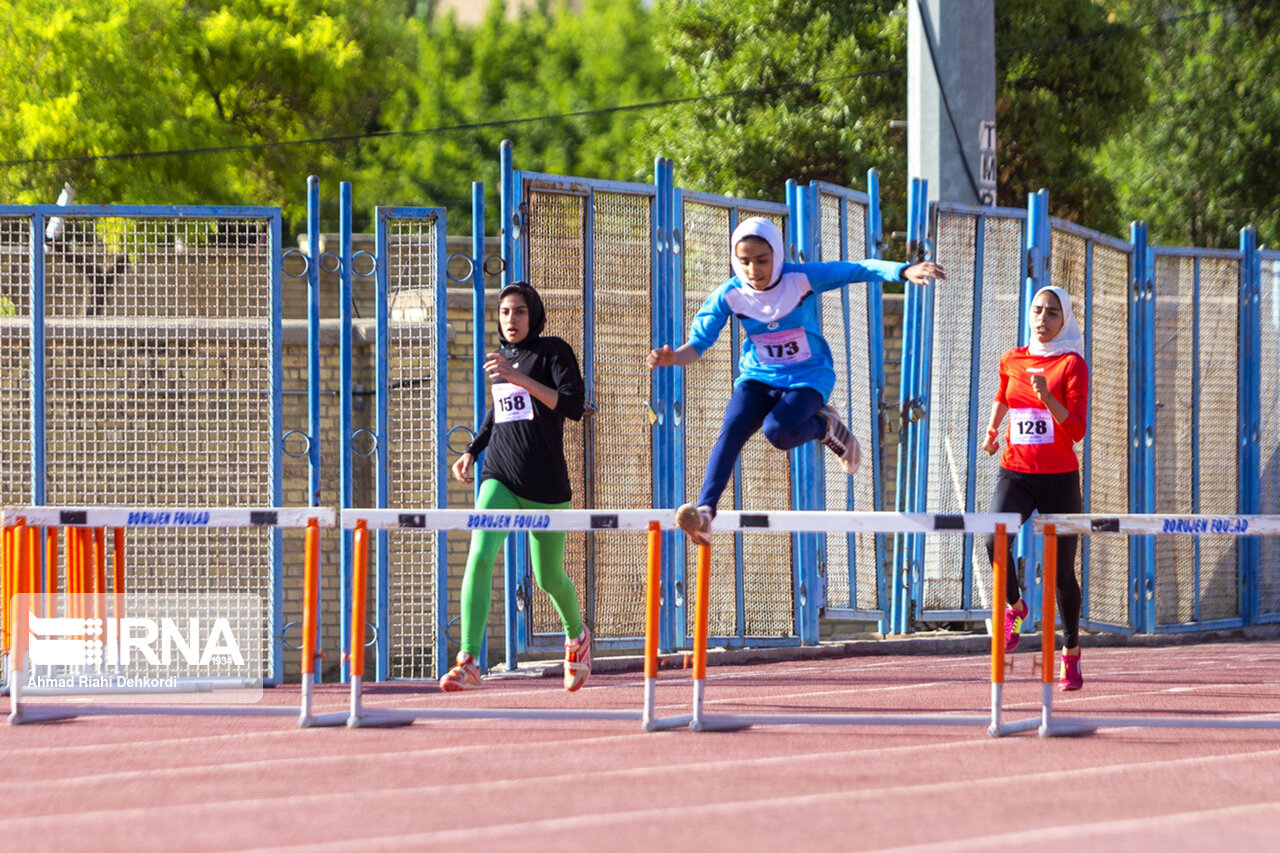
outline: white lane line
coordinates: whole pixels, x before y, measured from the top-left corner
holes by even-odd
[[[1271,814],[1280,815],[1280,802],[1270,801],[1261,803],[1229,806],[1196,811],[1157,815],[1147,817],[1043,827],[1019,831],[909,846],[879,849],[868,853],[948,853],[952,851],[999,849],[1006,844],[1019,845],[1032,836],[1037,846],[1049,841],[1087,842],[1089,836],[1110,836],[1126,834],[1150,833],[1154,830],[1166,830],[1176,826],[1189,826],[1222,818],[1254,818]]]
[[[419,848],[427,844],[472,846],[481,841],[495,842],[507,838],[527,841],[534,837],[573,837],[572,833],[588,828],[610,827],[625,823],[667,821],[687,826],[692,815],[758,815],[761,809],[780,810],[793,815],[799,808],[832,807],[890,797],[927,797],[974,791],[975,786],[994,787],[1003,792],[1022,784],[1046,784],[1081,783],[1090,778],[1132,773],[1137,770],[1165,770],[1244,758],[1280,758],[1280,749],[1226,756],[1196,757],[1098,767],[897,786],[733,801],[702,805],[687,802],[671,807],[616,811],[529,820],[420,833],[365,837],[360,838],[360,850]],[[341,851],[350,849],[351,840],[260,848],[251,853],[292,850]],[[1040,838],[1034,833],[1022,833],[1017,836],[1023,840]]]

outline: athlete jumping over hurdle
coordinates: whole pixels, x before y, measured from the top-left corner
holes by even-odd
[[[747,440],[761,428],[772,445],[785,451],[817,439],[838,455],[842,469],[851,477],[860,466],[860,446],[835,409],[825,403],[836,381],[829,345],[822,335],[815,295],[858,281],[909,281],[919,285],[946,278],[942,267],[930,261],[909,265],[866,258],[862,262],[785,263],[782,236],[775,223],[756,216],[742,222],[732,234],[730,262],[735,273],[708,296],[692,321],[688,341],[674,350],[668,344],[649,352],[648,368],[689,365],[698,360],[716,340],[730,315],[738,317],[745,331],[735,387],[725,411],[722,428],[708,461],[697,504],[682,504],[675,521],[696,544],[708,544],[710,524],[737,459]]]
[[[493,402],[476,437],[451,468],[456,480],[472,483],[470,471],[479,453],[487,448],[476,509],[564,509],[570,507],[571,487],[563,444],[564,419],[581,420],[584,410],[585,390],[577,358],[569,343],[560,338],[540,335],[545,325],[545,311],[539,293],[523,281],[505,286],[499,294],[499,337],[503,351],[487,354],[484,368],[492,380]],[[473,532],[461,593],[462,643],[454,667],[439,680],[442,691],[470,689],[482,685],[477,661],[490,608],[492,575],[497,555],[509,531],[478,531]],[[535,583],[550,595],[566,631],[564,685],[567,691],[577,691],[591,672],[591,634],[582,620],[575,587],[563,568],[565,532],[531,532],[531,560]]]
[[[991,513],[1017,512],[1024,523],[1033,511],[1048,513],[1080,513],[1082,506],[1079,465],[1073,445],[1084,438],[1087,426],[1089,379],[1081,332],[1074,317],[1070,296],[1058,287],[1044,287],[1035,294],[1029,317],[1030,345],[1005,351],[999,364],[999,383],[983,447],[992,456],[999,450],[999,428],[1007,413],[1010,417],[1005,448],[991,504]],[[1083,684],[1080,666],[1079,631],[1081,592],[1075,573],[1076,536],[1059,536],[1058,543],[1057,597],[1065,636],[1059,690],[1079,690]],[[1021,596],[1010,536],[1004,645],[1009,652],[1017,647],[1028,608]],[[988,557],[994,561],[994,538],[987,538]]]

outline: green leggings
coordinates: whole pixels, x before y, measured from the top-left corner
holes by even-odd
[[[461,593],[462,631],[461,650],[478,659],[491,604],[492,577],[496,559],[509,530],[473,531]],[[563,568],[565,533],[549,532],[531,532],[530,552],[535,583],[550,596],[561,618],[567,637],[576,638],[582,633],[582,623],[576,590]],[[525,510],[569,508],[570,503],[545,504],[521,498],[496,479],[489,478],[482,481],[476,504],[478,510],[518,509]]]

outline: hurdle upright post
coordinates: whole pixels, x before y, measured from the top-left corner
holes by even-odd
[[[368,574],[368,536],[367,523],[363,518],[356,522],[352,538],[353,546],[350,639],[349,657],[351,682],[351,708],[347,726],[356,727],[360,725],[361,707],[361,693],[364,671],[364,663],[367,578]]]
[[[703,727],[703,703],[707,657],[709,609],[709,580],[711,565],[711,545],[699,545],[697,554],[696,607],[693,660],[693,684],[694,696],[690,728],[695,731],[701,731]]]
[[[316,593],[318,586],[318,523],[314,518],[307,522],[304,549],[304,583],[302,656],[301,665],[301,689],[302,693],[300,717],[300,725],[307,725],[310,721],[316,657],[317,615],[315,611]]]
[[[992,736],[999,736],[1002,732],[1002,698],[1005,664],[1005,648],[1003,624],[998,616],[1007,596],[1007,530],[1005,524],[996,524],[994,539],[993,581],[991,607],[991,722],[988,733]]]
[[[1058,568],[1057,559],[1058,554],[1056,524],[1046,524],[1044,528],[1044,553],[1041,655],[1042,699],[1042,716],[1039,734],[1044,737],[1052,733],[1053,670],[1056,620],[1055,607]]]
[[[648,524],[647,545],[647,570],[644,667],[645,684],[642,729],[648,731],[652,729],[656,702],[655,692],[658,673],[659,592],[661,580],[661,524],[655,520]]]

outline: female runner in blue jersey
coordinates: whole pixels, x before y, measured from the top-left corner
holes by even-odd
[[[708,544],[709,525],[741,451],[748,439],[760,428],[773,446],[786,451],[816,438],[838,455],[844,472],[853,476],[860,463],[860,447],[833,407],[825,404],[835,385],[835,372],[829,346],[822,336],[816,295],[858,281],[908,281],[924,286],[931,279],[946,279],[942,267],[930,261],[912,265],[869,259],[860,262],[784,263],[782,234],[772,221],[755,216],[742,222],[732,234],[731,264],[735,274],[708,296],[692,321],[688,341],[674,350],[667,344],[648,353],[649,368],[688,365],[698,360],[714,343],[730,316],[738,316],[744,331],[738,378],[725,412],[721,431],[709,458],[697,504],[685,504],[677,511],[677,522],[696,544]]]

